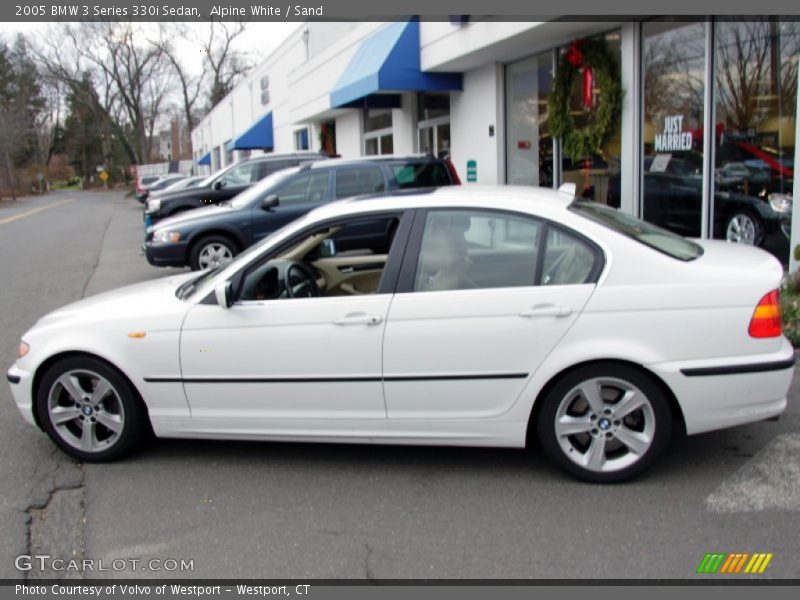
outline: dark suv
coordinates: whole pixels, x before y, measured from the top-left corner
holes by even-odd
[[[461,183],[449,160],[417,156],[403,158],[391,157],[350,160],[328,160],[276,172],[225,204],[205,208],[171,218],[147,229],[144,248],[147,260],[155,266],[190,266],[194,271],[227,263],[239,252],[257,242],[272,232],[324,203],[347,197],[401,189],[437,187]],[[387,232],[377,226],[366,225],[360,233],[360,243],[372,244],[378,253],[385,243]]]
[[[306,162],[325,159],[327,156],[312,152],[274,155],[269,154],[256,156],[234,164],[212,175],[195,187],[168,193],[148,202],[145,209],[145,225],[149,226],[164,218],[180,212],[215,204],[229,200],[252,185],[274,172]]]

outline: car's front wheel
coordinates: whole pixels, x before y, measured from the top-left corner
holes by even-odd
[[[229,238],[217,235],[208,236],[200,240],[193,246],[189,256],[189,265],[192,270],[203,270],[208,268],[212,268],[228,264],[238,252],[238,248]]]
[[[672,421],[671,409],[663,391],[645,374],[631,366],[609,363],[600,363],[576,369],[560,380],[542,400],[543,404],[538,415],[537,429],[542,447],[549,457],[570,474],[585,481],[604,483],[620,482],[636,477],[649,467],[665,449],[670,437]]]
[[[115,370],[101,361],[88,357],[72,357],[57,362],[46,371],[38,388],[37,399],[37,409],[41,424],[54,442],[70,455],[84,461],[100,462],[114,460],[131,452],[144,438],[148,430],[146,412],[129,382]]]

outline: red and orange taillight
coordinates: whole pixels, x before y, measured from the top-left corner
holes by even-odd
[[[751,337],[758,338],[768,338],[780,336],[782,332],[781,325],[781,315],[779,291],[776,289],[763,296],[756,307],[749,325],[748,332]]]

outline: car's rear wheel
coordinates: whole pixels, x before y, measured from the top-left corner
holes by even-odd
[[[40,421],[51,439],[68,454],[83,461],[97,462],[114,460],[128,454],[143,440],[148,429],[145,411],[128,381],[116,371],[101,361],[87,357],[75,357],[62,360],[51,366],[44,375],[38,388],[37,409]]]
[[[198,241],[192,248],[189,258],[189,265],[192,270],[201,270],[225,265],[231,262],[233,258],[238,252],[238,248],[230,239],[223,236],[214,235],[216,236],[208,236]]]
[[[747,245],[760,245],[763,235],[763,228],[759,219],[750,213],[745,211],[739,211],[730,216],[726,223],[725,230],[725,234],[726,240]]]
[[[665,449],[670,437],[672,416],[669,403],[663,392],[649,376],[630,366],[608,363],[599,363],[577,369],[560,380],[542,400],[543,404],[538,416],[537,430],[543,450],[564,470],[582,480],[601,483],[621,482],[636,477],[649,467]]]

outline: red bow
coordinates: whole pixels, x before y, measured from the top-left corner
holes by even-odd
[[[584,58],[583,52],[581,48],[582,44],[580,41],[576,40],[569,45],[566,55],[566,59],[573,67],[578,68],[582,65]]]

